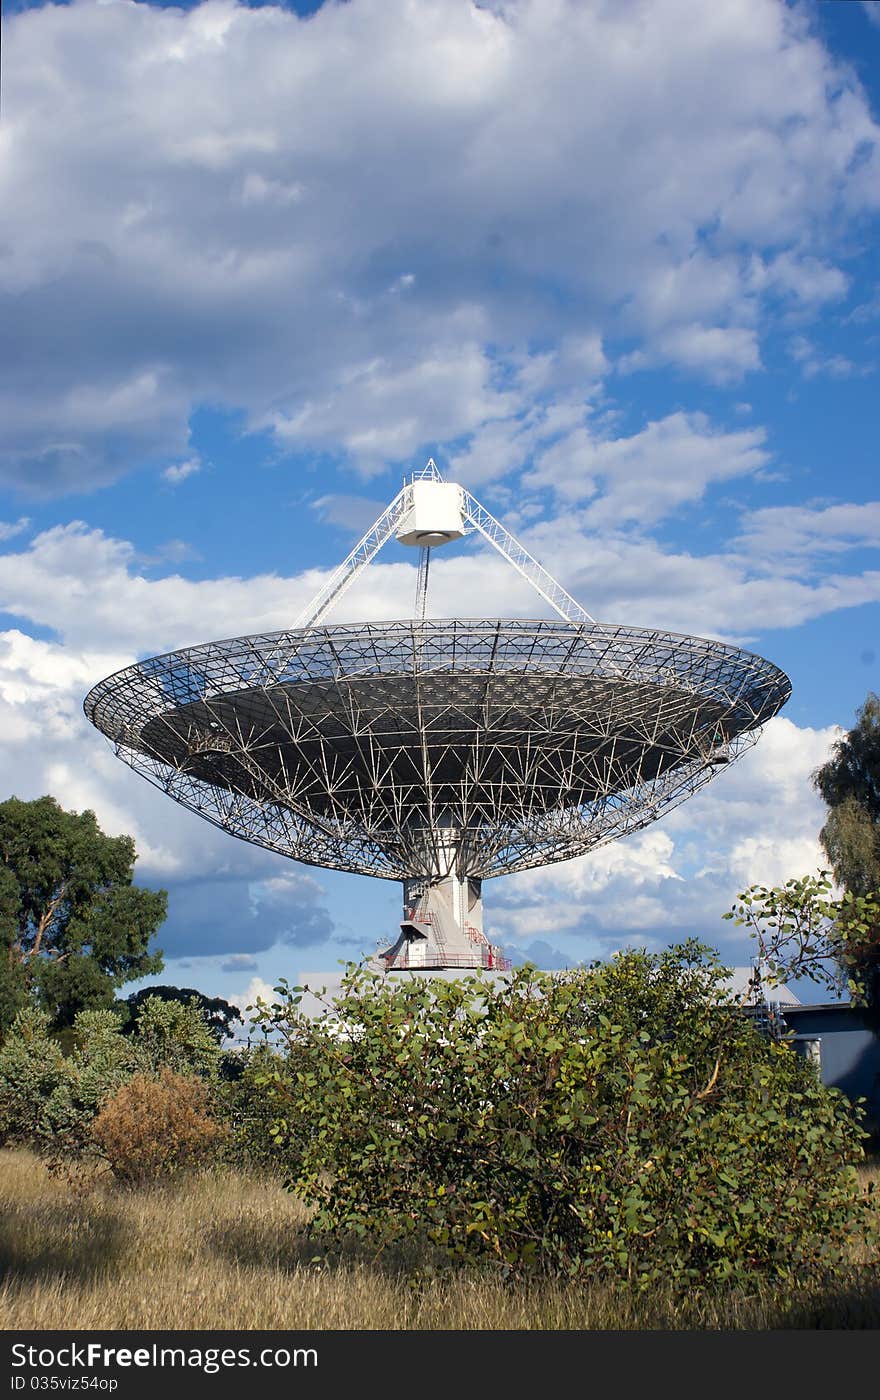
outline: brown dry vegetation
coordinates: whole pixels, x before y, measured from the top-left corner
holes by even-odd
[[[352,1249],[341,1260],[324,1257],[305,1233],[305,1209],[275,1181],[233,1171],[184,1176],[171,1186],[129,1189],[108,1177],[60,1181],[27,1151],[4,1151],[0,1153],[0,1327],[7,1329],[528,1329],[807,1328],[880,1326],[880,1289],[874,1260],[854,1260],[852,1277],[829,1294],[818,1288],[768,1290],[753,1297],[728,1292],[685,1302],[657,1292],[639,1298],[623,1291],[543,1282],[509,1285],[492,1276],[443,1270],[432,1278],[420,1260],[372,1259]],[[880,1179],[876,1167],[864,1179]]]

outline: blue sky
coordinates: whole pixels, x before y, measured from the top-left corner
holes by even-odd
[[[115,760],[79,708],[90,684],[140,655],[289,623],[408,472],[432,456],[509,524],[596,617],[736,640],[769,657],[792,676],[793,698],[748,757],[655,827],[587,858],[486,885],[487,924],[511,952],[552,965],[699,933],[741,963],[750,946],[719,919],[740,888],[815,870],[822,813],[808,778],[880,675],[877,406],[880,357],[880,4],[783,4],[773,0],[467,3],[463,0],[356,0],[321,7],[84,3],[5,6],[0,161],[0,757],[3,791],[94,807],[106,829],[136,835],[141,880],[169,888],[165,979],[232,996],[370,950],[392,930],[399,901],[395,885],[301,867],[229,839],[168,802]],[[500,564],[471,542],[432,569],[433,614],[541,615]],[[341,606],[338,620],[406,615],[414,586],[413,559],[393,547]]]

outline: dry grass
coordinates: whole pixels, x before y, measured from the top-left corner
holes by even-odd
[[[341,1262],[319,1257],[305,1233],[306,1214],[301,1205],[275,1182],[240,1173],[202,1174],[163,1188],[125,1190],[110,1179],[57,1181],[30,1153],[0,1151],[0,1328],[9,1329],[492,1329],[665,1329],[669,1328],[880,1327],[880,1289],[870,1269],[855,1266],[850,1282],[829,1295],[815,1289],[795,1296],[775,1290],[751,1298],[730,1293],[682,1304],[660,1289],[646,1298],[598,1287],[546,1284],[508,1286],[486,1275],[446,1271],[435,1277],[417,1277],[399,1261],[377,1261],[352,1253]],[[864,1176],[880,1179],[877,1167]]]

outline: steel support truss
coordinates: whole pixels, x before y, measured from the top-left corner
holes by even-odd
[[[393,535],[410,507],[413,482],[420,480],[444,480],[431,458],[425,469],[413,475],[299,615],[295,624],[296,629],[317,627]],[[508,530],[465,489],[459,488],[462,494],[463,516],[471,531],[477,531],[552,608],[564,620],[577,623],[592,623],[596,620],[560,585]],[[423,549],[420,553],[415,616],[421,621],[425,614],[430,550]]]

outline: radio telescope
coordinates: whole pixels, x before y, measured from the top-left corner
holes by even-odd
[[[232,835],[312,865],[403,882],[400,932],[378,959],[389,970],[508,966],[483,931],[482,882],[488,878],[577,856],[647,825],[692,794],[755,741],[762,725],[782,708],[792,689],[786,675],[763,658],[718,641],[596,622],[462,485],[445,482],[432,460],[406,483],[290,629],[194,646],[139,662],[98,683],[84,699],[85,715],[113,743],[117,756],[177,801]],[[557,614],[551,620],[425,618],[431,551],[476,531]],[[326,625],[326,615],[391,538],[420,551],[414,616],[398,621]]]

